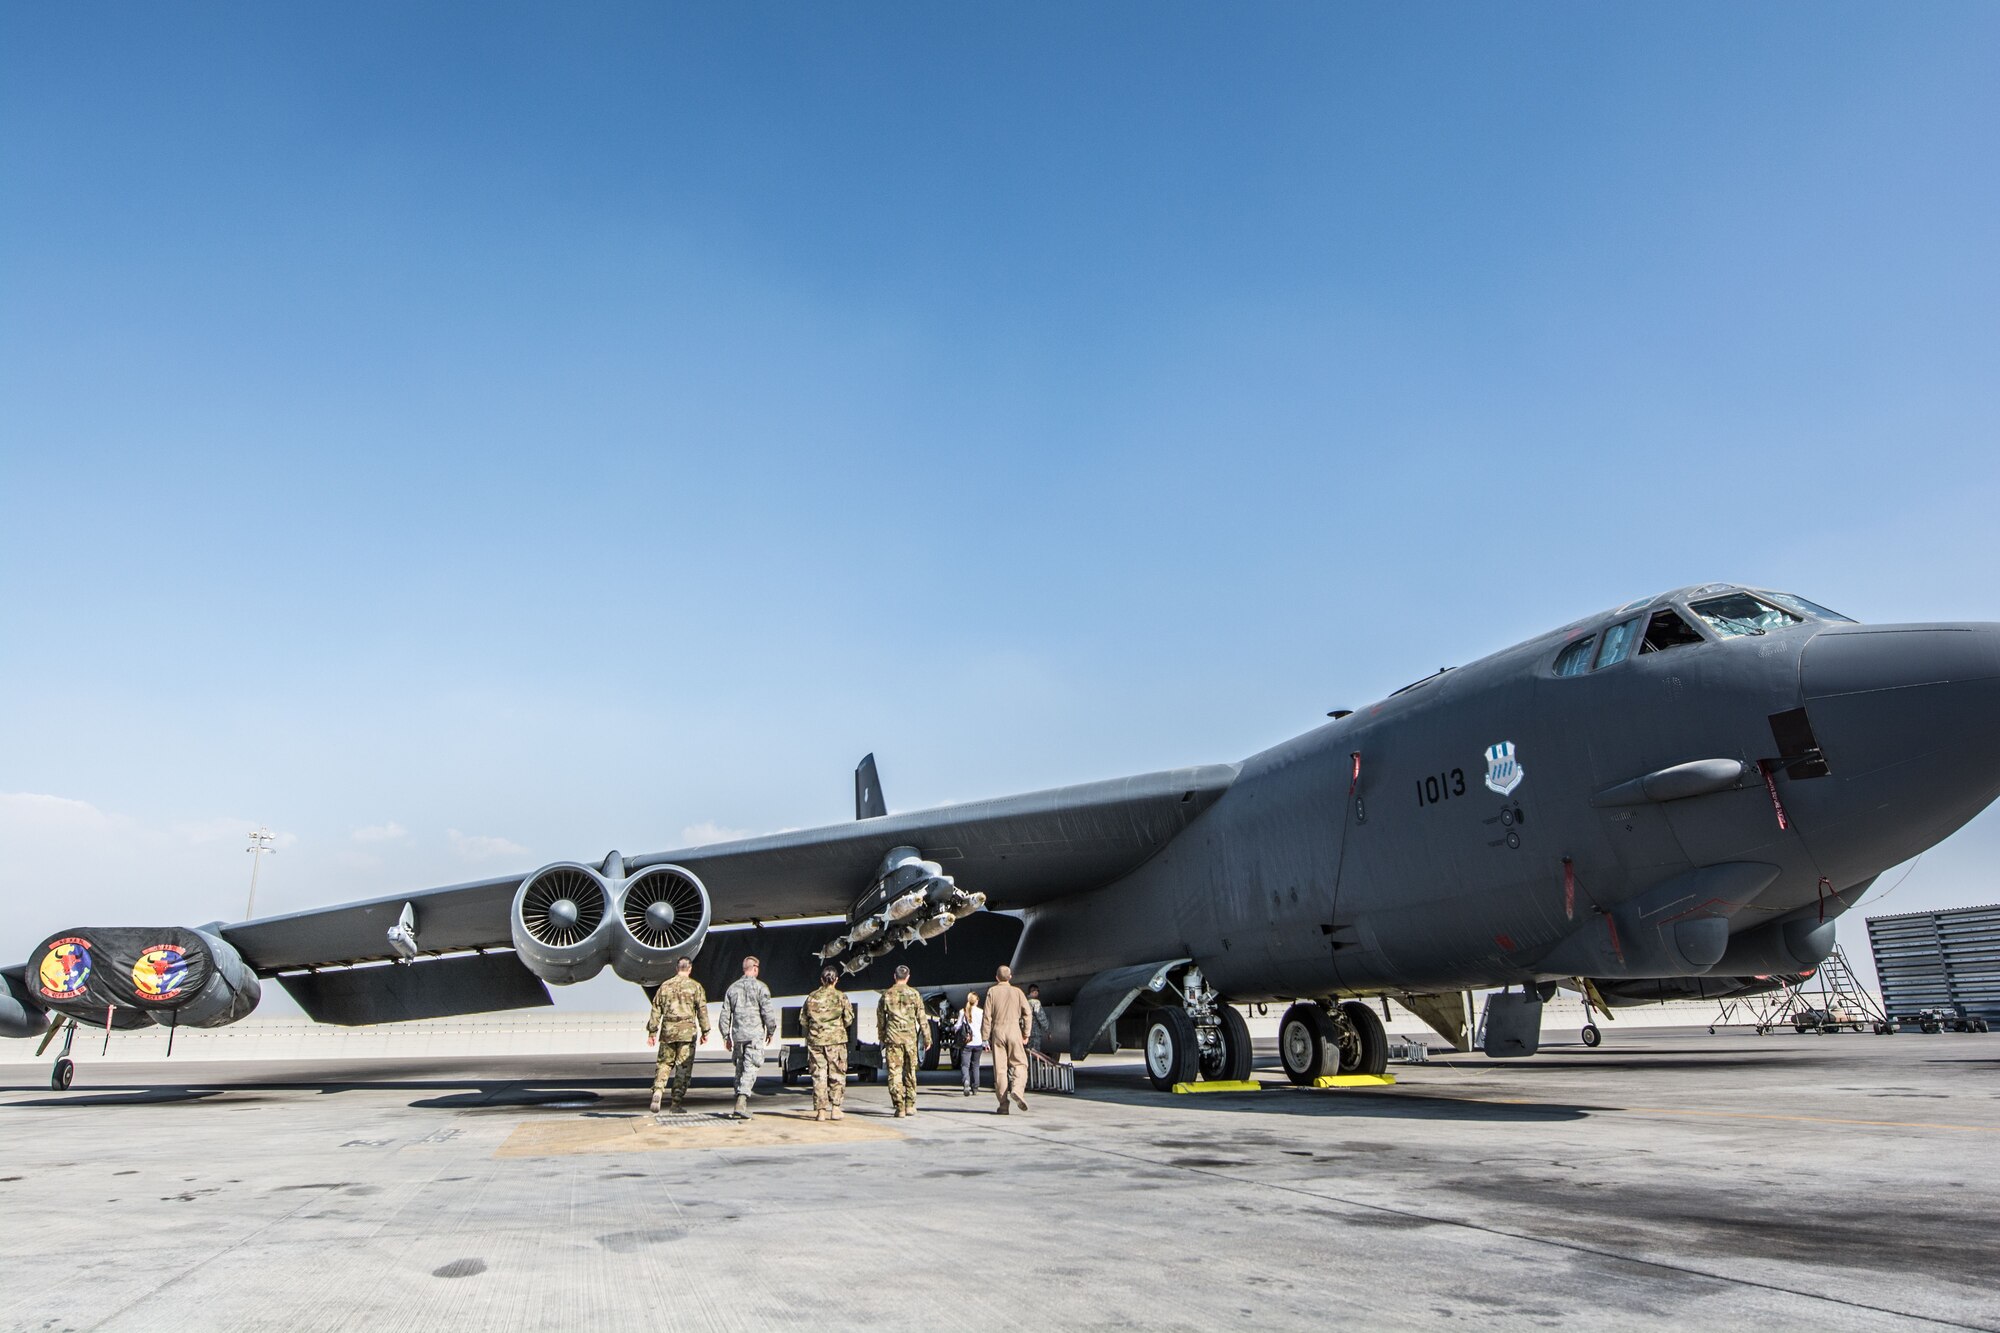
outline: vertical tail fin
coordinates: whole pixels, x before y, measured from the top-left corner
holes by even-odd
[[[870,753],[861,760],[855,771],[855,803],[857,820],[886,816],[887,811],[878,776],[874,754]]]

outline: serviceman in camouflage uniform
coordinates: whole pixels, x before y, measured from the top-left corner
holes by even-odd
[[[691,1076],[696,1046],[709,1037],[710,1024],[704,988],[692,978],[692,960],[683,957],[677,965],[677,977],[662,984],[655,993],[648,1025],[648,1044],[657,1042],[656,1073],[649,1110],[659,1113],[663,1096],[671,1081],[670,1112],[680,1113]]]
[[[776,1036],[779,1025],[778,1011],[768,987],[759,979],[760,961],[754,955],[744,959],[741,977],[725,991],[718,1020],[721,1039],[730,1048],[735,1070],[735,1118],[748,1120],[751,1116],[749,1099],[764,1061],[764,1050]]]
[[[896,1118],[911,1116],[916,1109],[917,1083],[916,1075],[921,1051],[928,1035],[928,1015],[921,996],[909,983],[910,969],[906,964],[895,968],[893,985],[880,995],[877,1019],[877,1036],[887,1063],[889,1091]]]
[[[849,1037],[854,1025],[854,1009],[849,999],[836,988],[840,973],[829,966],[821,974],[822,986],[806,997],[801,1010],[801,1022],[813,1083],[816,1121],[841,1120],[846,1076]]]

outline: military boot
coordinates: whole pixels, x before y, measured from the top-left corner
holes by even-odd
[[[734,1116],[741,1121],[751,1118],[751,1112],[748,1105],[749,1100],[747,1096],[738,1094],[735,1099]]]
[[[655,1090],[651,1097],[649,1105],[649,1112],[653,1114],[658,1114],[661,1110],[661,1094]]]
[[[677,1097],[671,1100],[668,1109],[669,1114],[679,1115],[684,1113],[684,1108],[682,1100]]]

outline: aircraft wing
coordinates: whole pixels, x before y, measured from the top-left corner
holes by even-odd
[[[673,863],[693,871],[710,890],[713,925],[844,914],[869,886],[884,855],[896,846],[914,845],[966,889],[985,892],[991,910],[1019,909],[1097,887],[1125,875],[1159,851],[1223,793],[1239,772],[1236,765],[1207,765],[626,858],[628,870]],[[260,974],[391,958],[385,935],[407,903],[415,908],[420,946],[426,954],[508,946],[510,903],[524,873],[219,927],[225,937]]]

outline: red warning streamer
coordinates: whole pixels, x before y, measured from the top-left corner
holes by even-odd
[[[1759,769],[1762,776],[1775,812],[1778,827],[1782,832],[1789,828],[1788,816],[1777,789],[1769,760],[1759,760]]]
[[[1358,786],[1359,778],[1361,774],[1361,752],[1351,752],[1351,773],[1350,786],[1348,794],[1351,799]]]
[[[1565,856],[1562,861],[1565,910],[1566,918],[1573,920],[1575,907],[1575,874],[1572,859]]]

